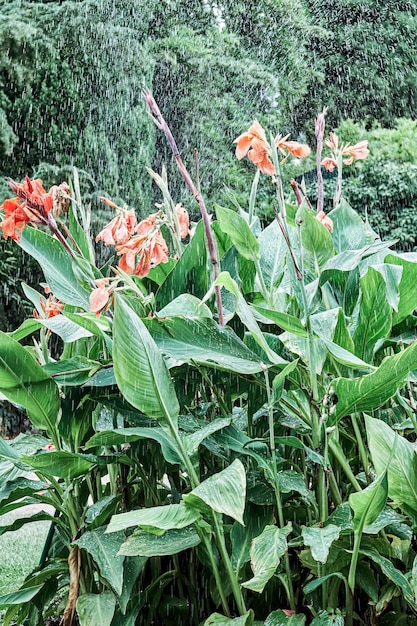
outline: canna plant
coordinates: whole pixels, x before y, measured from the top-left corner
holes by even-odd
[[[339,169],[343,158],[366,158],[367,145],[340,148],[334,132],[326,143],[333,155],[323,158],[325,110],[316,121],[319,202],[313,209],[299,184],[292,180],[293,199],[285,191],[281,171],[288,159],[307,156],[311,149],[280,135],[268,137],[258,121],[236,139],[236,158],[248,158],[255,172],[247,206],[215,206],[215,220],[210,218],[202,196],[182,160],[170,130],[150,92],[144,98],[157,127],[165,134],[181,175],[201,211],[201,221],[190,225],[187,211],[171,198],[166,173],[149,172],[162,194],[157,212],[138,223],[133,210],[103,199],[117,214],[95,239],[97,244],[114,248],[114,256],[97,268],[88,214],[79,194],[76,171],[72,183],[46,192],[39,180],[10,184],[17,197],[4,202],[1,229],[42,265],[49,297],[25,284],[25,294],[35,307],[34,315],[12,333],[0,335],[0,392],[10,401],[24,407],[38,433],[0,441],[0,515],[33,502],[51,505],[54,514],[42,512],[0,528],[1,533],[11,532],[34,519],[50,520],[50,530],[40,564],[17,591],[0,596],[5,624],[41,625],[61,613],[64,626],[72,625],[76,615],[81,626],[188,623],[245,626],[376,624],[415,624],[417,559],[413,539],[417,521],[415,369],[416,363],[417,258],[412,254],[397,254],[345,202],[339,178],[332,212],[324,213],[320,169],[332,158]],[[269,177],[274,221],[262,225],[256,212],[256,190],[260,175]]]

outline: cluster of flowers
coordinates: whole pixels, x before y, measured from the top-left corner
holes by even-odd
[[[14,198],[6,199],[0,208],[4,211],[5,217],[0,226],[6,239],[9,237],[16,241],[20,241],[20,235],[27,223],[49,225],[51,214],[56,217],[61,213],[67,211],[70,201],[69,196],[70,190],[68,185],[65,181],[58,186],[54,185],[46,192],[40,179],[31,180],[27,176],[23,183],[18,183],[12,180],[9,181],[10,186],[16,195]]]
[[[351,165],[354,160],[359,160],[364,159],[369,155],[368,142],[367,140],[362,141],[352,146],[348,144],[342,145],[339,148],[339,139],[335,132],[329,132],[329,139],[325,140],[326,145],[330,148],[333,156],[324,158],[321,163],[328,171],[333,172],[335,168],[338,168],[338,156],[348,155],[348,157],[342,160],[345,165]]]

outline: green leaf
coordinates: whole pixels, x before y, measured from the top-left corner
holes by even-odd
[[[134,428],[117,429],[100,432],[90,438],[85,445],[87,449],[92,447],[103,446],[119,445],[148,438],[157,441],[161,446],[164,457],[169,463],[178,464],[182,462],[180,452],[171,434],[167,429],[159,427],[132,427]]]
[[[277,221],[275,219],[268,227],[263,230],[259,237],[260,255],[260,264],[266,287],[269,289],[275,289],[280,283],[284,273],[286,258],[288,252],[288,248]]]
[[[250,561],[250,549],[253,539],[261,534],[267,524],[273,523],[273,517],[272,513],[266,514],[264,508],[248,506],[245,512],[244,519],[245,524],[244,528],[238,521],[234,523],[231,530],[230,535],[232,546],[231,562],[237,576],[245,563]]]
[[[54,295],[61,301],[67,304],[81,307],[88,311],[89,307],[89,292],[78,283],[73,270],[71,257],[58,240],[42,231],[27,226],[22,233],[20,243],[23,250],[35,258],[40,264],[45,275],[46,280]]]
[[[212,509],[217,512],[226,514],[244,525],[243,518],[243,514],[245,505],[246,483],[246,476],[245,469],[240,460],[236,459],[227,468],[221,471],[208,478],[182,498],[187,505],[198,508],[198,502],[195,500],[201,500]]]
[[[392,322],[393,325],[397,325],[413,312],[417,307],[417,292],[409,286],[417,283],[417,259],[414,253],[398,255],[390,254],[385,257],[385,263],[392,265],[402,267],[402,273],[399,285],[399,296],[398,311],[393,311]]]
[[[116,606],[116,600],[113,594],[109,592],[104,592],[99,594],[84,594],[79,596],[76,604],[76,608],[80,623],[80,626],[110,626],[112,621]]]
[[[40,324],[47,328],[60,337],[66,343],[71,343],[85,337],[89,337],[93,334],[88,330],[70,320],[68,317],[61,314],[48,319],[39,319]]]
[[[300,207],[297,213],[296,220],[300,225],[302,243],[305,250],[305,261],[315,270],[322,267],[328,259],[334,255],[334,247],[332,237],[329,231],[316,219],[315,214],[304,202]]]
[[[402,266],[386,263],[378,265],[374,265],[373,267],[376,271],[380,272],[384,279],[385,280],[387,300],[391,308],[398,314],[398,306],[400,297],[399,288],[402,276],[403,269]]]
[[[70,359],[66,359],[46,364],[43,369],[50,375],[54,377],[54,381],[62,385],[71,386],[78,386],[88,381],[90,377],[102,367],[100,363],[96,361],[93,361],[82,356],[75,356]]]
[[[310,594],[322,585],[326,581],[333,577],[337,577],[347,583],[345,576],[339,572],[334,572],[318,578],[313,580],[304,586],[304,594]]]
[[[369,448],[376,471],[379,476],[383,476],[387,471],[388,479],[388,496],[396,505],[413,514],[414,519],[417,515],[417,457],[413,444],[393,431],[385,422],[365,415],[365,421]],[[395,449],[393,455],[392,452],[395,444]]]
[[[315,561],[325,564],[328,558],[330,548],[333,542],[338,539],[340,532],[340,528],[332,524],[329,524],[324,527],[310,527],[302,526],[301,529],[305,545],[310,547],[312,555]]]
[[[334,333],[333,338],[333,342],[337,345],[350,353],[354,353],[354,345],[353,340],[349,332],[347,325],[345,314],[342,308],[339,308],[338,311],[337,322]]]
[[[90,457],[65,451],[47,451],[31,456],[24,455],[20,458],[35,470],[40,471],[47,475],[61,478],[72,479],[87,473],[94,464]]]
[[[299,319],[291,315],[277,311],[266,309],[262,307],[253,305],[252,309],[253,308],[260,314],[264,317],[274,322],[278,326],[284,330],[302,337],[307,337],[307,331]]]
[[[34,319],[30,318],[25,320],[15,331],[8,333],[9,336],[16,341],[23,339],[37,330],[42,327],[42,325],[39,320]]]
[[[58,418],[60,403],[58,386],[44,371],[27,350],[4,333],[0,332],[0,391],[10,400],[25,407],[33,424],[39,429],[53,431],[55,423]]]
[[[11,605],[16,605],[23,604],[28,602],[42,589],[43,585],[39,585],[30,587],[14,592],[0,595],[0,609],[6,608]]]
[[[372,267],[369,267],[367,273],[360,279],[361,295],[359,315],[353,338],[355,346],[355,354],[366,361],[372,362],[374,349],[377,341],[382,337],[389,335],[391,327],[391,321],[392,311],[387,299],[387,292],[386,283],[381,273],[377,271]]]
[[[292,529],[290,524],[281,529],[276,526],[268,525],[259,536],[255,538],[252,542],[250,553],[251,561],[251,566],[254,576],[248,581],[242,583],[242,586],[258,593],[262,593],[266,584],[273,576],[279,564],[281,558],[287,550],[287,537]]]
[[[113,533],[134,526],[139,526],[144,529],[151,527],[162,530],[179,529],[188,526],[196,521],[200,516],[198,512],[181,504],[172,504],[165,506],[160,506],[135,510],[119,514],[113,516],[106,530],[106,533]]]
[[[269,614],[263,626],[304,626],[306,618],[304,614],[294,614],[289,616],[285,614],[282,610],[276,610]]]
[[[218,418],[199,428],[194,432],[183,437],[183,441],[187,454],[191,455],[195,453],[202,441],[212,434],[230,425],[232,420],[231,418]]]
[[[184,528],[168,530],[161,535],[152,534],[140,529],[135,531],[120,548],[119,554],[127,556],[144,556],[148,557],[157,556],[166,556],[176,554],[184,550],[194,547],[200,543],[200,539],[193,525]]]
[[[363,221],[356,211],[354,211],[346,201],[342,198],[340,205],[329,213],[329,217],[332,219],[334,227],[332,237],[336,248],[339,253],[345,250],[357,250],[374,241],[375,236]]]
[[[401,593],[409,604],[414,607],[414,598],[412,589],[406,577],[393,565],[391,561],[378,553],[377,550],[369,548],[370,549],[361,548],[359,553],[368,557],[380,567],[382,571],[399,589]]]
[[[253,622],[253,612],[254,611],[250,610],[240,617],[232,618],[225,617],[225,616],[218,613],[214,613],[205,621],[203,626],[252,626]]]
[[[169,303],[156,314],[158,318],[164,317],[181,316],[189,318],[212,318],[212,314],[209,308],[202,301],[191,294],[181,294]]]
[[[207,318],[203,319],[193,319],[176,317],[158,321],[154,319],[145,322],[155,342],[163,353],[174,359],[178,365],[185,362],[199,364],[223,370],[247,374],[261,372],[260,359],[256,354],[247,348],[231,328],[218,326],[213,320]]]
[[[379,407],[392,397],[398,389],[403,387],[407,376],[412,370],[417,369],[417,343],[413,343],[404,350],[393,356],[386,357],[375,371],[359,378],[336,378],[333,383],[333,388],[338,400],[333,414],[330,415],[330,426],[344,416],[354,412],[371,411]]]
[[[179,406],[173,383],[160,351],[142,321],[119,295],[116,300],[114,319],[113,352],[114,364],[114,370],[118,387],[123,395],[132,405],[151,417],[159,419],[161,423],[176,428],[179,410]]]
[[[229,236],[231,241],[241,255],[248,260],[259,259],[260,257],[259,243],[255,236],[252,232],[246,220],[233,210],[224,208],[217,205],[216,210],[217,219],[219,223],[221,230]]]
[[[78,540],[73,541],[73,543],[88,552],[94,560],[99,569],[101,578],[105,579],[116,594],[120,596],[122,592],[123,582],[123,566],[124,556],[118,555],[118,551],[125,538],[123,533],[115,533],[111,535],[106,535],[104,526],[93,530],[84,532]]]
[[[354,531],[362,532],[364,527],[373,523],[384,509],[388,495],[388,484],[386,470],[379,475],[377,479],[360,492],[352,493],[349,498],[349,504],[354,512],[352,524]]]

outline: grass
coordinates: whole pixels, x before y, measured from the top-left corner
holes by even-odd
[[[13,532],[8,532],[0,536],[0,595],[17,590],[23,582],[25,578],[39,563],[43,547],[48,531],[50,523],[43,521],[38,521],[29,524],[25,524],[21,529]],[[0,517],[0,526],[4,526],[9,524],[19,517],[25,517],[35,512],[35,510],[28,510],[27,506]],[[29,509],[34,509],[34,507],[29,507]]]

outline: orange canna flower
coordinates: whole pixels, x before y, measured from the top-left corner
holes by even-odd
[[[329,232],[333,232],[333,226],[334,228],[333,221],[325,214],[324,210],[320,211],[316,214],[316,217]]]
[[[175,209],[177,216],[180,229],[180,238],[183,239],[187,237],[190,231],[189,228],[189,216],[187,211],[181,204],[177,204]]]
[[[18,242],[20,241],[20,235],[26,225],[30,220],[19,198],[6,199],[0,208],[5,212],[5,219],[0,223],[0,227],[6,240],[9,237]]]
[[[110,290],[105,287],[97,287],[91,292],[89,300],[90,304],[89,310],[99,316],[100,312],[104,309],[108,302],[110,297]]]
[[[350,154],[349,158],[343,160],[343,162],[348,165],[352,164],[354,160],[360,160],[365,159],[369,154],[368,143],[367,139],[358,143],[353,146],[348,145],[343,148],[342,153],[345,154]]]
[[[256,139],[266,144],[266,136],[264,130],[257,120],[255,120],[247,131],[239,136],[239,137],[233,142],[237,144],[236,151],[236,156],[239,160],[243,158],[248,152],[252,145],[253,140]]]
[[[330,132],[329,135],[329,139],[324,140],[326,144],[332,151],[336,151],[338,148],[338,137],[335,132]]]
[[[60,314],[64,309],[64,304],[59,301],[56,297],[51,294],[46,299],[40,296],[40,306],[43,312],[43,316],[39,315],[39,314],[35,309],[33,312],[33,316],[37,319],[48,319]]]
[[[336,167],[337,169],[337,161],[333,158],[329,157],[325,157],[321,162],[321,166],[322,164],[325,168],[325,169],[331,172],[333,172]]]
[[[136,230],[136,234],[127,243],[116,245],[116,250],[121,256],[119,263],[120,268],[130,274],[134,274],[143,277],[147,275],[152,267],[168,261],[168,248],[164,238],[159,229],[155,226],[156,218],[156,214],[152,214],[146,219],[141,221]],[[135,261],[139,255],[139,261]]]
[[[308,145],[304,144],[294,141],[287,141],[288,135],[286,137],[282,137],[279,134],[275,139],[275,143],[279,150],[285,155],[285,149],[290,154],[299,158],[307,157],[311,154],[311,150]],[[288,157],[288,153],[286,156]]]
[[[59,185],[55,185],[51,187],[48,193],[52,196],[52,212],[55,217],[58,217],[62,213],[66,214],[68,211],[71,199],[70,198],[70,190],[69,185],[65,182],[63,182]]]
[[[133,209],[129,210],[120,209],[119,214],[96,236],[96,241],[103,241],[105,245],[109,245],[122,244],[128,241],[129,237],[134,233],[137,223],[135,213]]]
[[[266,139],[265,131],[259,123],[259,122],[255,120],[249,129],[235,140],[237,144],[236,151],[236,156],[239,160],[247,155],[250,160],[257,165],[261,172],[272,176],[275,172],[274,167],[269,158],[269,153],[270,149]]]

